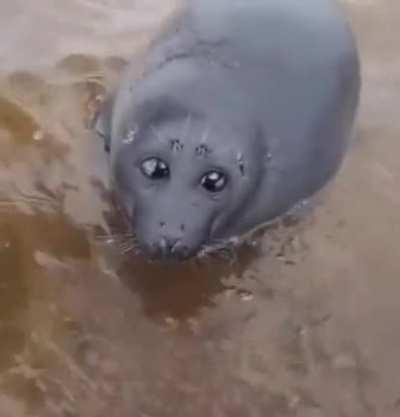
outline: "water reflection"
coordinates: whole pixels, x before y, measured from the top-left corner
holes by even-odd
[[[206,260],[190,262],[184,265],[172,265],[151,264],[138,256],[124,263],[119,273],[125,285],[140,296],[145,314],[153,318],[163,318],[168,317],[179,320],[197,316],[201,309],[214,306],[218,294],[231,288],[231,284],[223,281],[231,276],[241,277],[257,256],[257,251],[253,248],[242,248],[234,261],[230,262],[229,259],[221,260],[211,258]]]

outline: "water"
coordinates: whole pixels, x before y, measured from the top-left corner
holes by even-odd
[[[348,1],[347,5],[362,50],[364,86],[358,133],[341,173],[314,213],[298,225],[270,230],[259,247],[241,250],[235,259],[212,259],[179,267],[151,265],[129,254],[122,256],[116,244],[103,238],[109,226],[119,231],[122,227],[102,184],[107,173],[103,152],[86,127],[94,99],[113,86],[127,60],[135,56],[140,67],[140,55],[176,3],[163,0],[72,0],[64,2],[26,0],[0,4],[1,41],[0,52],[0,417],[99,417],[276,416],[333,417],[398,416],[400,412],[400,368],[398,357],[400,346],[400,268],[399,119],[400,51],[398,27],[400,8],[397,0]]]

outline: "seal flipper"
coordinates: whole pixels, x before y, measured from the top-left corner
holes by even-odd
[[[114,100],[112,96],[105,101],[96,116],[93,125],[94,131],[95,129],[96,134],[102,138],[104,142],[104,150],[109,154],[111,147],[111,127],[112,111]]]

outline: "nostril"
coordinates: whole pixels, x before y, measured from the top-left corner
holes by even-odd
[[[160,221],[159,224],[161,228],[163,228],[167,225],[166,224],[164,221]]]

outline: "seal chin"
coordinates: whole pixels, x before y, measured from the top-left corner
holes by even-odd
[[[192,256],[192,252],[188,246],[183,243],[181,239],[177,238],[169,237],[161,237],[158,241],[151,244],[151,252],[152,258],[164,260],[182,261],[187,259]]]
[[[154,261],[171,262],[182,262],[190,259],[196,256],[198,249],[197,249],[186,244],[183,239],[171,236],[161,236],[152,240],[146,240],[138,238],[138,242],[141,249],[144,254]]]

